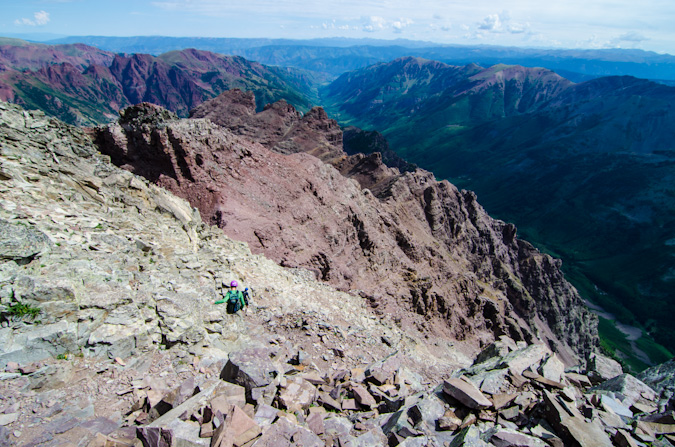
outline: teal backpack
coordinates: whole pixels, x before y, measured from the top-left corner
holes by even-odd
[[[233,291],[228,291],[227,296],[227,312],[231,314],[235,313],[241,309],[242,297],[242,292],[237,290]]]

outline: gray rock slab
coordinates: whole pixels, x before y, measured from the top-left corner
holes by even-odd
[[[567,444],[572,445],[578,444],[582,447],[612,447],[612,442],[599,424],[594,421],[588,423],[574,407],[562,407],[563,402],[559,401],[556,396],[547,391],[544,391],[544,401],[546,405],[546,419],[556,431],[556,432]]]
[[[359,385],[352,386],[352,388],[356,401],[361,405],[365,407],[371,408],[371,409],[378,405],[375,399],[364,387]]]
[[[628,418],[633,418],[633,412],[627,407],[615,399],[607,395],[602,395],[600,402],[603,407],[608,411],[610,410],[616,414],[623,417]]]
[[[456,399],[466,406],[473,409],[485,409],[489,408],[493,405],[482,392],[472,384],[461,379],[456,378],[452,378],[444,381],[443,391],[450,396]]]
[[[497,369],[484,372],[479,375],[481,379],[481,383],[478,387],[481,391],[492,395],[511,391],[513,387],[508,379],[509,373],[509,369]]]
[[[448,447],[486,447],[491,445],[485,441],[481,438],[481,434],[479,429],[473,425],[462,430],[453,440]]]
[[[4,341],[0,346],[0,368],[5,368],[8,362],[12,361],[21,364],[29,364],[37,361],[55,357],[61,354],[78,351],[77,337],[78,329],[77,324],[63,320],[53,324],[37,325],[25,328],[20,331],[12,331],[9,327],[1,331],[0,336]]]
[[[306,428],[293,424],[286,418],[279,418],[279,420],[273,424],[257,439],[252,442],[251,447],[279,447],[292,446],[323,447],[325,444],[318,436]]]
[[[564,379],[565,375],[565,366],[555,353],[547,358],[540,366],[538,372],[545,378],[556,382],[560,382]]]
[[[179,419],[182,415],[186,414],[189,416],[203,406],[213,398],[217,392],[218,386],[221,382],[218,380],[214,380],[206,383],[202,386],[202,391],[189,399],[182,404],[166,413],[147,426],[150,427],[160,427],[165,426],[175,419]]]
[[[305,410],[314,402],[317,397],[317,391],[316,387],[306,380],[302,378],[295,378],[291,379],[288,379],[286,385],[279,391],[279,399],[283,406],[292,412]]]
[[[516,430],[504,428],[499,428],[492,436],[489,441],[492,444],[497,447],[510,447],[514,446],[523,447],[547,447],[548,445],[546,442],[538,438],[521,433]]]
[[[544,358],[552,354],[549,348],[542,344],[533,344],[521,349],[511,352],[502,358],[499,368],[509,368],[513,373],[522,374],[526,369],[531,368],[536,370],[539,366]]]
[[[591,380],[596,383],[602,382],[623,374],[623,370],[620,364],[616,361],[608,357],[598,353],[593,353],[590,357],[588,363],[588,375]]]
[[[351,421],[345,417],[339,416],[332,416],[330,415],[324,419],[324,429],[326,434],[339,437],[339,439],[347,439],[351,438],[350,433],[353,427],[353,425]]]
[[[13,423],[17,421],[18,419],[19,414],[17,413],[11,413],[9,414],[0,414],[0,426],[5,426]]]
[[[277,419],[279,410],[271,405],[262,404],[257,407],[254,417],[254,421],[260,426],[264,428],[271,425]]]
[[[172,421],[164,428],[172,431],[172,442],[171,447],[209,447],[211,443],[211,440],[207,438],[200,438],[200,425],[190,423],[177,419]]]

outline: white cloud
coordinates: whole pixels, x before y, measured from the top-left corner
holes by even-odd
[[[485,31],[491,33],[501,33],[520,34],[528,32],[529,28],[529,23],[522,23],[512,22],[509,11],[502,11],[501,13],[488,15],[482,21],[478,23],[478,30]],[[483,34],[479,31],[481,35]]]
[[[389,30],[393,31],[395,33],[402,33],[404,29],[408,27],[414,23],[410,18],[401,18],[390,21],[380,16],[371,16],[366,18],[362,27],[362,30],[368,32],[375,32]]]
[[[20,26],[24,25],[29,26],[43,26],[50,22],[50,14],[43,10],[34,13],[34,19],[23,18],[14,20],[14,24]]]
[[[35,19],[35,23],[40,26],[45,25],[50,21],[50,14],[47,12],[43,10],[39,11],[34,14]]]
[[[310,28],[315,29],[320,28],[324,30],[339,30],[343,31],[356,30],[359,28],[356,26],[351,26],[345,23],[339,25],[334,18],[332,21],[327,22],[323,22],[320,27],[314,26],[310,26]]]
[[[384,30],[386,26],[387,22],[383,17],[377,16],[372,16],[367,19],[367,22],[363,26],[363,30],[367,32],[374,32]]]
[[[483,20],[478,26],[479,29],[484,30],[491,32],[502,32],[502,23],[499,14],[494,14],[486,17]]]
[[[392,26],[394,32],[397,33],[401,33],[404,28],[412,24],[412,20],[408,19],[400,19],[398,20],[393,22],[391,26]]]

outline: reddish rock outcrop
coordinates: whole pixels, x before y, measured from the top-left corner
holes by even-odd
[[[337,151],[338,143],[332,122],[318,109],[302,117],[286,104],[278,103],[255,115],[250,109],[251,97],[235,97],[234,115],[216,107],[203,115],[227,125],[246,139],[205,119],[178,120],[157,106],[144,104],[126,110],[118,123],[96,129],[97,145],[117,164],[142,175],[186,199],[198,208],[205,220],[222,228],[229,236],[248,242],[253,251],[260,252],[286,266],[310,268],[318,277],[341,288],[359,293],[379,314],[390,314],[402,325],[412,325],[428,333],[438,344],[443,337],[467,341],[474,349],[505,334],[517,340],[544,340],[568,364],[586,356],[597,342],[596,321],[573,288],[563,279],[558,262],[516,238],[515,226],[488,217],[471,192],[459,190],[446,181],[437,182],[431,173],[420,170],[403,174],[382,164],[379,155],[349,157]],[[280,154],[249,140],[253,138],[276,150],[286,142],[298,153]],[[303,152],[303,148],[334,162],[335,167]],[[270,127],[254,127],[258,123],[275,123]],[[325,143],[331,150],[314,150]],[[222,104],[230,104],[234,101],[221,97]],[[319,142],[312,138],[324,132]]]
[[[229,129],[234,133],[251,139],[276,152],[284,154],[303,152],[313,155],[324,161],[333,161],[345,155],[342,146],[342,131],[336,121],[329,118],[323,108],[315,107],[304,116],[297,112],[294,107],[283,100],[267,105],[261,113],[257,113],[254,92],[233,89],[225,92],[212,100],[204,102],[191,111],[191,118],[207,118],[213,122]]]

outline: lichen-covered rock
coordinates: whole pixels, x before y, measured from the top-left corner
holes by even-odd
[[[27,263],[50,247],[50,242],[47,236],[43,233],[29,226],[8,222],[0,219],[0,259],[17,261],[19,263]]]

